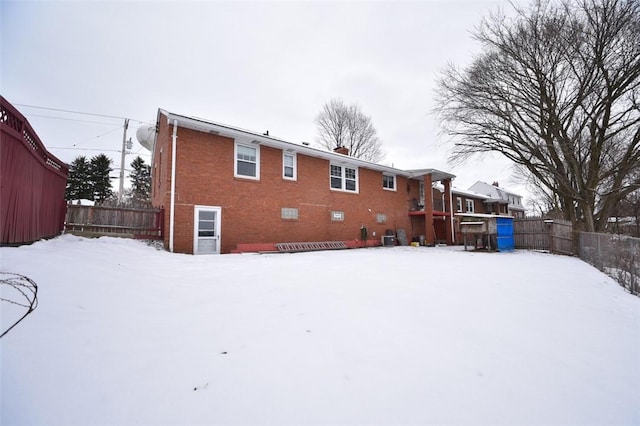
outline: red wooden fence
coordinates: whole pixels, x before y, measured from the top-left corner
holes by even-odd
[[[64,196],[68,173],[68,166],[48,152],[24,116],[0,95],[0,211],[1,245],[17,245],[55,236],[63,230],[66,207]]]

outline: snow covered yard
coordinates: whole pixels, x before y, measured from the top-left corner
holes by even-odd
[[[92,240],[67,235],[21,248],[0,248],[0,270],[27,275],[39,285],[39,307],[0,341],[1,425],[255,424],[374,423],[381,424],[640,425],[640,299],[630,295],[608,277],[578,259],[527,252],[485,254],[465,252],[455,248],[385,248],[293,254],[194,256],[167,253],[133,240],[103,238]],[[2,309],[3,330],[16,312]]]

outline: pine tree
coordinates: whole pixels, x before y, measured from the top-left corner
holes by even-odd
[[[110,166],[113,161],[104,154],[100,154],[91,158],[91,178],[93,193],[93,199],[98,202],[102,202],[113,194],[109,173],[113,170]]]
[[[93,190],[93,185],[91,181],[91,166],[85,156],[78,156],[72,162],[69,169],[69,176],[65,193],[65,198],[68,200],[74,200],[85,199],[92,200],[94,199]]]
[[[131,163],[132,170],[129,176],[131,178],[132,186],[132,195],[134,200],[139,201],[147,201],[149,198],[151,187],[151,169],[149,165],[145,164],[144,160],[139,155]]]

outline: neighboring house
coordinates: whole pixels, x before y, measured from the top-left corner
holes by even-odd
[[[342,153],[319,150],[304,144],[291,143],[261,134],[176,114],[160,109],[158,113],[152,163],[152,204],[165,209],[165,245],[170,251],[199,254],[241,251],[273,250],[276,243],[344,241],[350,246],[362,245],[362,227],[366,228],[369,245],[380,244],[382,236],[389,231],[403,229],[409,240],[423,240],[428,244],[435,243],[436,239],[454,243],[454,236],[450,186],[454,175],[434,169],[402,170],[349,157],[343,148]],[[443,196],[436,198],[424,190],[441,181]]]
[[[46,148],[24,116],[2,96],[0,96],[0,231],[0,245],[19,245],[59,235],[63,231],[66,208],[66,202],[64,197],[68,174],[68,166],[48,152]]]
[[[486,201],[491,199],[489,196],[481,194],[471,190],[466,190],[454,187],[451,188],[451,189],[454,218],[455,242],[462,243],[463,239],[463,236],[459,228],[459,221],[456,215],[474,213],[481,214],[492,213],[486,210],[487,206]],[[434,184],[434,193],[440,193],[443,197],[444,187],[439,184]]]
[[[490,184],[484,182],[478,181],[468,189],[480,194],[486,195],[488,199],[484,200],[485,209],[485,213],[489,213],[507,215],[518,218],[524,217],[525,211],[522,201],[522,197],[515,193],[499,187],[498,181]]]

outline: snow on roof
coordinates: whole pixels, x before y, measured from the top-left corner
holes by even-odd
[[[474,198],[487,200],[492,197],[470,190],[461,189],[456,187],[452,187],[451,190],[452,194],[463,195]],[[437,183],[432,186],[442,192],[444,191],[444,185],[440,184],[441,183]]]
[[[518,193],[514,192],[502,187],[497,186],[481,181],[477,181],[468,189],[475,191],[483,193],[493,198],[501,198],[506,199],[502,194],[507,194],[516,196],[521,197]]]
[[[167,111],[163,109],[158,109],[158,121],[161,114],[166,116],[169,124],[176,122],[180,126],[198,131],[216,134],[244,142],[267,146],[292,152],[298,152],[302,154],[331,161],[354,165],[356,166],[412,178],[430,174],[434,180],[449,178],[454,178],[455,175],[432,168],[416,170],[404,170],[364,160],[346,155],[311,147],[306,144],[299,144],[286,141],[268,135],[268,132],[263,134],[199,118],[185,116]]]
[[[433,181],[439,181],[443,179],[451,179],[455,178],[455,175],[435,169],[429,168],[427,169],[419,169],[407,170],[408,173],[410,173],[412,178],[423,176],[431,173]]]

